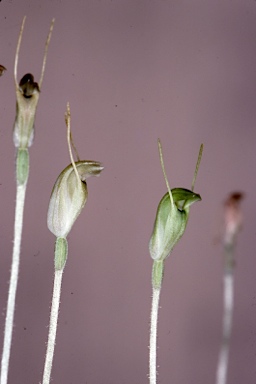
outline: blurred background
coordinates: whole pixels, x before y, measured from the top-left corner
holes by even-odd
[[[170,186],[190,188],[200,145],[204,142],[205,147],[195,189],[202,197],[202,202],[192,205],[188,226],[183,238],[166,262],[165,275],[160,303],[158,344],[159,384],[214,384],[221,337],[222,314],[223,230],[223,203],[231,192],[240,191],[246,193],[242,206],[244,218],[243,229],[239,235],[236,250],[234,323],[231,342],[228,384],[254,384],[256,379],[256,346],[255,179],[251,175],[255,166],[256,148],[256,2],[252,0],[185,0],[181,1],[163,0],[44,0],[3,0],[0,4],[0,63],[8,69],[0,79],[0,216],[1,262],[0,266],[1,350],[11,262],[15,200],[15,151],[12,140],[12,129],[15,116],[15,92],[13,74],[15,51],[23,15],[27,16],[18,65],[18,79],[30,71],[39,82],[45,42],[52,17],[56,17],[36,118],[35,139],[30,151],[31,166],[26,198],[21,258],[9,376],[10,384],[39,383],[42,379],[53,282],[54,237],[47,228],[46,219],[50,194],[57,176],[69,163],[64,116],[67,101],[70,102],[73,137],[81,159],[102,161],[105,168],[101,177],[88,179],[89,197],[85,208],[69,235],[69,254],[64,273],[52,382],[62,384],[140,384],[148,382],[149,319],[151,303],[151,262],[148,246],[158,203],[166,190],[158,156],[157,137],[161,138]]]

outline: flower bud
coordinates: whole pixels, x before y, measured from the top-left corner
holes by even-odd
[[[44,74],[48,49],[49,43],[50,41],[54,23],[54,18],[52,21],[46,42],[42,67],[39,83],[34,82],[34,78],[32,74],[28,73],[23,76],[19,83],[17,80],[17,70],[20,46],[26,18],[24,16],[18,40],[16,51],[14,69],[14,76],[16,92],[16,116],[13,131],[13,139],[15,147],[22,149],[27,149],[33,144],[34,130],[34,126],[35,116]],[[5,69],[2,65],[0,68],[1,72],[1,67]]]
[[[101,163],[93,161],[78,161],[74,163],[79,176],[79,180],[72,164],[71,164],[64,169],[59,176],[53,188],[49,205],[47,222],[49,230],[57,237],[66,237],[70,231],[74,223],[81,212],[86,202],[88,194],[86,180],[89,176],[98,176],[103,169]]]
[[[160,264],[168,257],[176,243],[177,243],[184,233],[188,221],[190,205],[197,201],[201,200],[200,195],[193,192],[196,179],[203,151],[203,143],[200,148],[192,185],[192,190],[189,190],[181,188],[170,189],[165,170],[162,152],[162,148],[160,140],[158,139],[159,152],[161,165],[168,191],[161,200],[158,206],[157,212],[152,235],[151,236],[149,244],[149,248],[150,254],[155,263],[160,262]],[[163,272],[163,267],[161,267],[161,273],[158,273],[159,268],[155,268],[156,274],[153,273],[153,279],[152,279],[154,286],[160,286]]]
[[[150,240],[149,247],[150,254],[153,260],[164,261],[171,252],[173,248],[182,236],[186,227],[189,215],[189,207],[195,202],[201,200],[201,196],[189,190],[180,188],[171,189],[171,198],[169,192],[166,193],[161,200],[158,206],[153,232]]]

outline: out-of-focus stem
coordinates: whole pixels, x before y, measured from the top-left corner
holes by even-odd
[[[242,214],[240,206],[240,203],[243,197],[243,193],[239,192],[232,192],[224,203],[224,218],[225,222],[224,241],[224,264],[223,287],[223,314],[222,335],[222,339],[216,375],[216,384],[226,384],[227,380],[227,376],[229,356],[230,341],[232,329],[234,298],[234,268],[235,264],[234,255],[235,244],[237,235],[242,226]]]
[[[226,384],[227,378],[228,363],[229,357],[229,352],[230,340],[232,328],[233,311],[234,301],[234,263],[233,246],[229,244],[225,244],[225,261],[223,281],[223,309],[222,340],[217,369],[216,384]]]
[[[233,247],[229,245],[225,245],[225,261],[223,281],[223,312],[222,335],[222,340],[217,370],[216,384],[226,384],[227,380],[228,363],[229,355],[230,338],[231,336],[233,315],[234,299],[234,264]]]

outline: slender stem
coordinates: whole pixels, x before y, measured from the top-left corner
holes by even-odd
[[[43,379],[43,384],[49,384],[51,375],[52,365],[54,352],[56,336],[57,328],[58,316],[60,300],[61,288],[62,277],[63,273],[63,269],[61,270],[56,270],[54,277],[54,286],[53,291],[50,321],[48,339],[44,370]]]
[[[233,311],[234,301],[234,275],[233,271],[234,267],[233,252],[233,247],[226,244],[225,249],[225,264],[223,280],[224,286],[224,291],[223,302],[224,306],[223,313],[223,327],[222,342],[220,351],[219,356],[216,379],[216,384],[226,384],[227,378],[230,339],[232,328]]]
[[[24,206],[26,189],[26,182],[22,185],[17,185],[16,200],[15,218],[14,233],[14,239],[12,261],[10,281],[9,287],[7,307],[5,323],[4,340],[2,356],[1,367],[1,371],[0,384],[7,384],[9,363],[13,328],[14,311],[15,307],[15,302],[17,287],[18,277],[20,258],[20,249],[22,233],[23,217]]]
[[[157,368],[156,370],[157,364],[157,326],[158,316],[159,302],[160,296],[161,286],[157,287],[153,287],[152,298],[151,317],[150,338],[150,344],[149,349],[150,347],[149,360],[149,380],[150,384],[156,384],[157,378]]]

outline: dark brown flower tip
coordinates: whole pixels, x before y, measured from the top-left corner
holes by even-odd
[[[0,76],[4,75],[3,74],[6,70],[6,68],[2,65],[0,65]]]
[[[29,98],[33,96],[33,94],[40,92],[38,83],[34,82],[34,77],[32,74],[28,73],[29,74],[25,74],[20,81],[19,86],[20,90],[23,94],[25,98]]]
[[[244,197],[245,196],[244,193],[240,192],[235,192],[231,193],[228,197],[225,202],[225,205],[236,204],[240,203],[241,201]]]
[[[226,247],[232,247],[236,239],[237,233],[241,230],[242,226],[243,217],[240,203],[244,197],[244,193],[235,191],[235,192],[230,193],[224,204],[224,222],[225,226],[224,239],[224,243]]]

